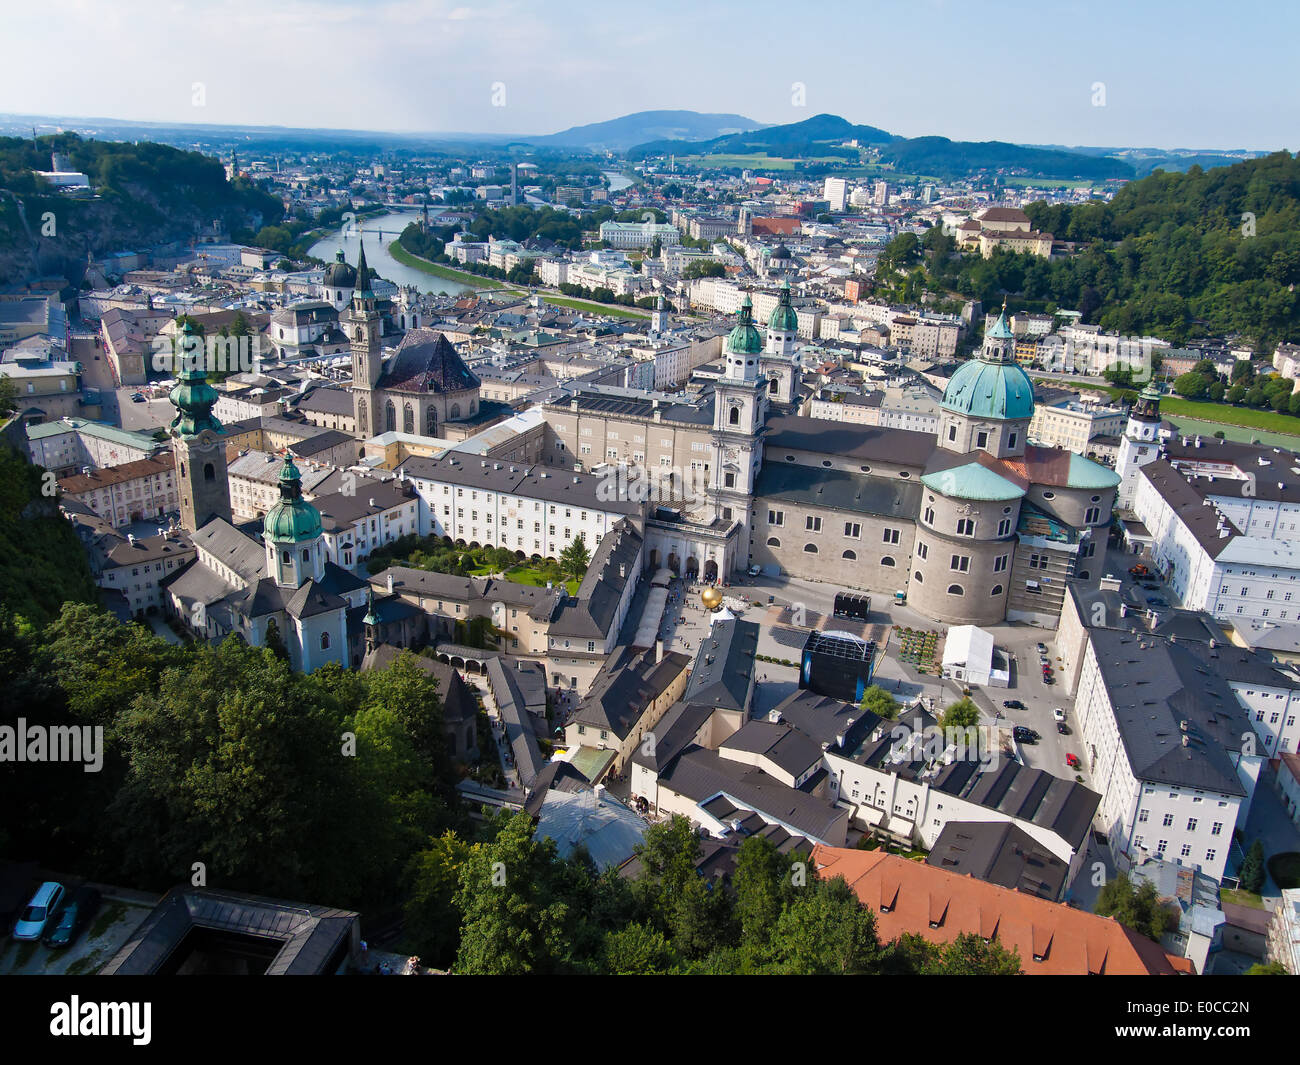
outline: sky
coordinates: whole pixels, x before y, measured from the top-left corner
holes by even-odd
[[[737,113],[763,123],[790,123],[824,111],[903,135],[1043,144],[1264,150],[1297,147],[1300,105],[1294,74],[1300,5],[1288,0],[1240,0],[1228,6],[1206,0],[1035,0],[855,0],[848,2],[654,0],[648,3],[542,0],[47,0],[20,5],[4,0],[4,62],[0,64],[0,113],[97,117],[143,121],[423,132],[548,133],[641,110],[674,109]]]

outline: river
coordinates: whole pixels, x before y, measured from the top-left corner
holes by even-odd
[[[435,294],[457,294],[472,290],[471,286],[434,276],[399,262],[388,252],[388,246],[409,223],[420,218],[420,208],[393,210],[388,213],[368,218],[362,222],[362,231],[370,234],[365,242],[368,265],[382,277],[399,285],[411,285],[421,292]],[[355,265],[358,255],[360,237],[356,225],[341,227],[311,246],[308,254],[328,262],[333,262],[340,247],[344,250],[347,261]],[[613,193],[630,187],[632,181],[618,171],[604,171]],[[350,229],[345,236],[344,228]]]

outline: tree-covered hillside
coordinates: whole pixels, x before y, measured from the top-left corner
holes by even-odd
[[[231,232],[274,224],[284,212],[280,200],[243,178],[228,183],[221,163],[209,156],[151,142],[127,143],[86,140],[72,133],[35,139],[0,138],[0,285],[34,273],[59,273],[76,281],[87,255],[193,238],[200,228],[219,222]],[[50,170],[52,153],[64,154],[73,169],[87,174],[95,198],[59,193],[34,172]]]
[[[999,302],[1005,292],[1027,306],[1074,308],[1105,329],[1131,335],[1155,335],[1179,344],[1206,335],[1239,334],[1266,351],[1278,341],[1300,340],[1300,199],[1300,162],[1285,151],[1265,157],[1207,171],[1195,167],[1185,173],[1158,172],[1123,187],[1110,203],[1071,205],[1036,203],[1026,209],[1035,227],[1077,246],[1072,253],[1050,261],[1027,254],[998,252],[985,261],[977,253],[953,254],[952,239],[936,229],[907,248],[895,248],[883,258],[895,272],[935,291]]]

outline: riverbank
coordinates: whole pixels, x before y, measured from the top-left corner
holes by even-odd
[[[400,245],[400,240],[395,240],[387,245],[388,252],[396,260],[406,266],[443,279],[453,281],[473,288],[503,290],[519,296],[525,295],[502,281],[458,270],[435,263],[411,253]]]

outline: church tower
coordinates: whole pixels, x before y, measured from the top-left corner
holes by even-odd
[[[1117,456],[1116,471],[1121,479],[1117,492],[1116,506],[1131,509],[1137,485],[1138,469],[1159,458],[1161,417],[1159,409],[1160,392],[1149,382],[1141,392],[1132,406]]]
[[[346,327],[350,341],[352,357],[352,386],[357,435],[363,440],[377,432],[379,421],[376,405],[375,389],[382,373],[381,322],[366,260],[363,235],[361,239],[356,281]]]
[[[798,316],[792,305],[790,287],[788,281],[782,283],[777,306],[769,317],[766,346],[760,361],[760,368],[767,381],[768,396],[772,402],[791,409],[796,402],[801,381],[800,356],[796,349],[798,337]]]
[[[650,331],[652,334],[661,335],[667,332],[668,322],[668,316],[666,312],[662,295],[656,299],[656,304],[651,316]]]
[[[309,580],[319,581],[323,578],[326,555],[323,542],[320,512],[302,496],[301,474],[295,464],[291,453],[287,453],[278,478],[280,498],[264,517],[263,537],[266,556],[266,573],[282,588],[299,588]]]
[[[216,516],[230,522],[232,518],[225,446],[225,430],[212,413],[219,394],[206,380],[204,343],[188,319],[182,323],[175,345],[178,383],[169,395],[178,412],[170,425],[180,506],[181,526],[193,533]]]
[[[763,344],[762,338],[753,321],[751,300],[747,294],[740,309],[737,323],[724,344],[724,375],[715,382],[715,414],[712,434],[713,460],[709,484],[714,510],[718,517],[737,521],[742,525],[742,543],[747,545],[752,514],[754,487],[762,460],[761,432],[767,413],[766,380],[759,375],[759,361]],[[736,553],[736,568],[745,568],[748,550]]]

